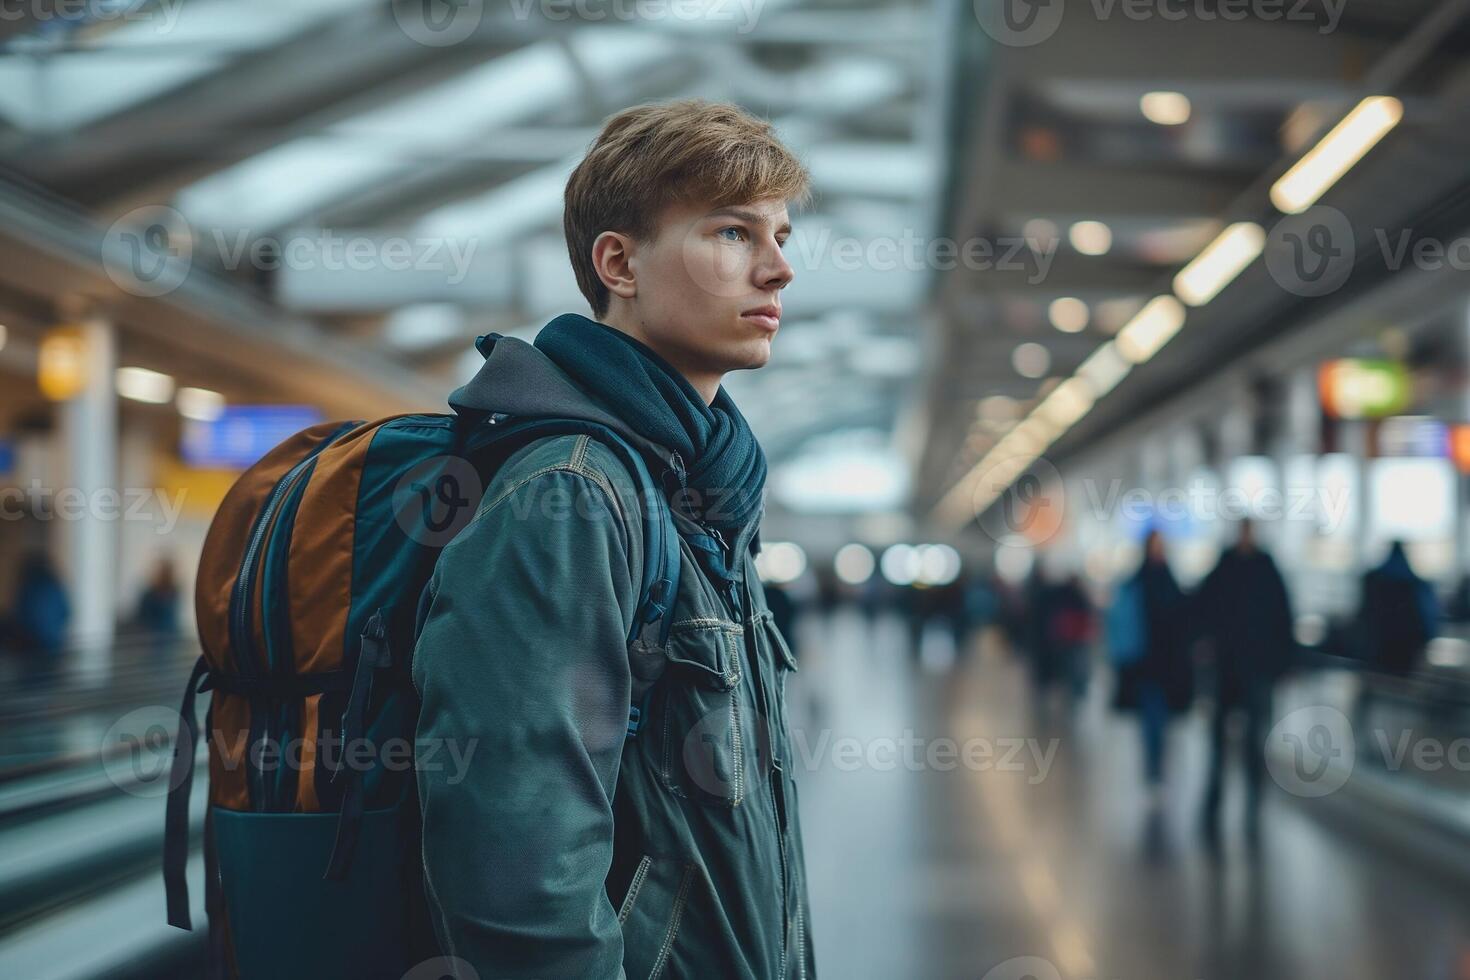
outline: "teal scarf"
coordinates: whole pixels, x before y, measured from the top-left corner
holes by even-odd
[[[679,453],[685,465],[690,493],[684,496],[696,519],[721,530],[736,531],[759,513],[768,468],[762,448],[722,385],[708,406],[690,383],[668,362],[643,343],[618,330],[577,314],[562,314],[551,321],[538,333],[533,345],[643,437]]]

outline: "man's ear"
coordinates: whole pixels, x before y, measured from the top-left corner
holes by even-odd
[[[624,299],[633,299],[636,295],[636,276],[633,266],[635,244],[629,236],[617,232],[605,231],[595,239],[592,249],[592,261],[594,269],[600,280],[610,293]]]

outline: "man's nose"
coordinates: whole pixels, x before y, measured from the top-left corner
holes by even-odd
[[[779,246],[772,243],[757,270],[757,283],[763,288],[782,289],[794,279],[794,270]]]

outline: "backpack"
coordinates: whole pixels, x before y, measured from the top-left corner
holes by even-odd
[[[666,500],[638,451],[609,427],[588,420],[525,419],[461,410],[456,414],[409,414],[368,422],[324,422],[287,438],[242,474],[225,497],[205,537],[195,589],[201,651],[182,700],[166,808],[164,876],[169,924],[192,928],[185,871],[189,856],[189,799],[197,745],[196,692],[213,691],[204,724],[209,768],[204,854],[211,973],[249,977],[302,976],[400,977],[412,965],[439,954],[426,920],[418,831],[419,815],[412,759],[418,702],[410,679],[411,654],[428,607],[428,582],[438,554],[473,515],[495,469],[515,451],[544,436],[588,433],[614,450],[634,478],[643,508],[646,559],[630,643],[657,627],[660,645],[667,640],[679,568],[679,541]],[[629,735],[637,731],[640,710],[630,705]],[[353,745],[382,749],[355,759]]]
[[[1121,584],[1106,615],[1105,625],[1108,653],[1111,664],[1116,667],[1128,666],[1141,660],[1147,648],[1147,623],[1143,606],[1142,587],[1136,578],[1130,578]]]

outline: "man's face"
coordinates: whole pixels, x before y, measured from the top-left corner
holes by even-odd
[[[694,381],[722,375],[728,371],[761,367],[770,359],[771,343],[780,323],[780,292],[795,275],[781,250],[791,231],[785,201],[764,201],[715,209],[702,205],[675,205],[663,212],[653,241],[636,243],[631,260],[637,291],[633,303],[639,328],[647,343]]]

